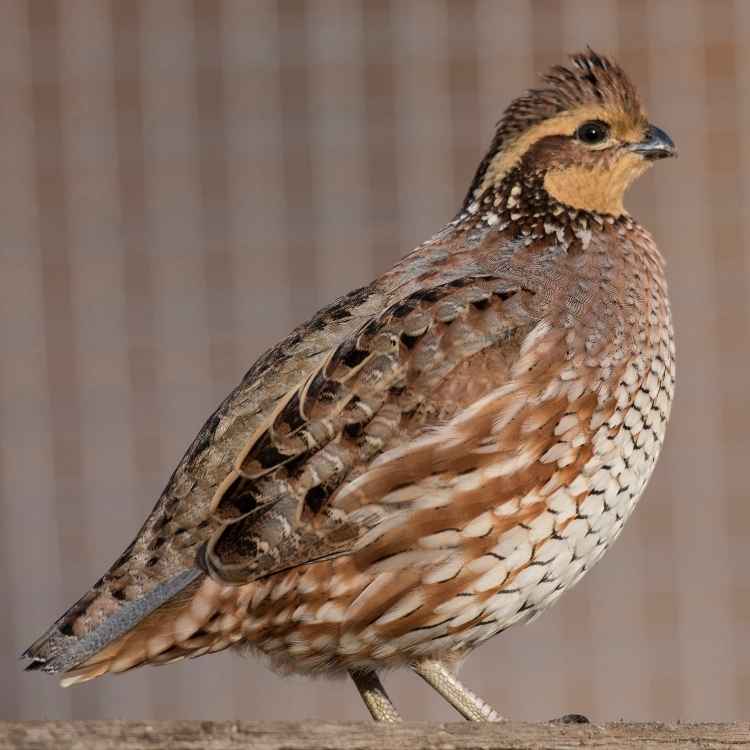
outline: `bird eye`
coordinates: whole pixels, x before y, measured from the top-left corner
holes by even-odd
[[[599,120],[584,122],[577,130],[575,134],[578,140],[589,145],[599,144],[606,140],[609,134],[609,128],[607,124]]]

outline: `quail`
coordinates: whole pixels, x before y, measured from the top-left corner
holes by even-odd
[[[65,686],[146,664],[160,664],[234,647],[261,653],[279,670],[300,673],[349,673],[375,720],[400,720],[377,675],[382,669],[409,666],[469,720],[498,720],[495,710],[459,682],[456,669],[475,647],[509,627],[536,618],[584,575],[616,539],[647,485],[662,445],[674,389],[674,344],[663,259],[650,234],[623,208],[623,193],[656,160],[677,154],[671,138],[648,121],[632,82],[615,62],[589,49],[547,73],[540,88],[530,90],[508,105],[456,218],[377,279],[325,307],[259,358],[200,430],[135,539],[104,576],[24,653],[30,668],[59,674]]]

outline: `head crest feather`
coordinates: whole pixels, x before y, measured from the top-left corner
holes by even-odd
[[[555,66],[543,77],[546,87],[528,91],[509,105],[498,125],[496,133],[497,146],[500,147],[530,127],[551,117],[576,108],[589,105],[599,105],[617,110],[636,121],[643,117],[641,102],[634,86],[621,67],[606,57],[588,48],[586,52],[571,55],[571,66]]]

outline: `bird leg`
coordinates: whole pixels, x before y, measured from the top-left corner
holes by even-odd
[[[394,723],[401,721],[401,717],[393,705],[375,671],[371,670],[350,670],[349,673],[372,717],[375,721]]]
[[[461,714],[466,719],[472,721],[503,721],[502,717],[489,705],[463,685],[449,668],[439,661],[430,659],[426,659],[412,665],[412,669],[419,675]]]

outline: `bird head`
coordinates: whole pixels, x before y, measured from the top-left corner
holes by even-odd
[[[544,78],[545,87],[531,90],[511,103],[499,123],[489,152],[480,165],[466,200],[467,205],[479,198],[486,190],[498,187],[506,176],[516,169],[538,175],[549,195],[556,200],[577,209],[613,215],[623,214],[623,195],[635,179],[644,173],[655,160],[676,155],[675,145],[665,132],[648,121],[635,88],[618,64],[590,50],[571,56],[571,66],[555,66]]]

